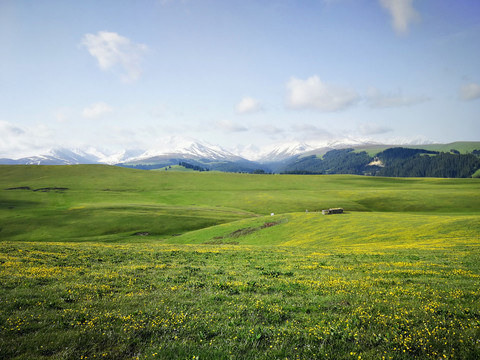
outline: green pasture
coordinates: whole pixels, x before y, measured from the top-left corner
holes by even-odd
[[[463,142],[455,142],[447,144],[429,144],[418,146],[407,146],[413,148],[420,148],[428,150],[444,152],[448,152],[453,149],[458,151],[463,154],[470,153],[476,150],[480,150],[480,142],[470,141],[470,142],[467,141]]]
[[[161,168],[155,169],[152,170],[155,171],[170,171],[177,172],[175,171],[184,172],[194,172],[195,170],[187,168],[183,167],[185,166],[176,165],[172,165],[170,166],[166,166]]]
[[[342,175],[324,176],[262,175],[135,170],[108,166],[83,165],[75,166],[0,166],[0,359],[412,359],[480,359],[480,179],[378,178]],[[344,207],[344,215],[321,215],[322,208]]]
[[[348,212],[341,215],[329,216],[309,212],[278,215],[245,220],[190,232],[178,237],[162,240],[162,242],[173,244],[209,244],[270,245],[301,247],[324,247],[343,251],[354,250],[367,246],[377,246],[382,249],[391,248],[436,248],[439,243],[443,248],[447,242],[454,246],[467,246],[479,244],[480,225],[479,216],[433,215],[428,215],[385,213]]]
[[[0,248],[1,271],[0,358],[8,359],[275,359],[477,359],[480,354],[480,274],[478,241],[470,244],[454,244],[440,239],[434,247],[384,247],[375,243],[353,249],[332,247],[328,245],[308,248],[289,246],[189,245],[138,244],[5,242]]]
[[[76,166],[0,166],[0,239],[7,240],[40,241],[128,241],[136,233],[148,233],[149,238],[159,239],[238,220],[265,215],[304,212],[313,212],[332,207],[342,207],[348,212],[358,215],[368,212],[402,214],[399,219],[403,226],[409,226],[407,219],[403,214],[448,215],[478,215],[480,207],[480,182],[476,179],[419,179],[377,178],[354,176],[249,175],[243,174],[154,171],[145,171],[106,166],[82,165]],[[370,214],[365,221],[375,220],[378,216]]]
[[[463,154],[471,153],[475,150],[480,150],[480,142],[473,141],[467,142],[456,142],[445,144],[434,144],[412,145],[405,145],[401,147],[416,149],[422,149],[432,151],[445,152],[449,152],[452,150],[456,150]],[[370,156],[374,156],[379,153],[393,146],[377,145],[370,145],[363,147],[359,147],[354,150],[357,152],[366,151]]]

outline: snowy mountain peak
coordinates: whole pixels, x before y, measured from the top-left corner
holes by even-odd
[[[283,142],[285,143],[278,144],[265,148],[263,152],[260,153],[257,160],[261,162],[268,162],[281,161],[293,156],[309,151],[314,149],[314,147],[305,143],[301,142]]]
[[[237,160],[241,158],[219,146],[210,144],[205,142],[190,138],[174,136],[176,137],[171,137],[160,140],[155,148],[146,151],[138,157],[139,160],[158,156],[164,156],[168,155],[173,156],[180,156],[184,157],[187,156],[196,159],[228,160]]]
[[[46,164],[57,165],[62,164],[62,165],[85,164],[91,164],[98,163],[98,159],[94,156],[88,154],[80,150],[72,150],[64,148],[59,148],[55,149],[51,149],[44,154],[32,156],[18,160],[23,164],[34,165]]]
[[[120,163],[127,162],[138,157],[145,152],[143,150],[135,149],[124,150],[117,152],[111,153],[113,152],[107,152],[99,151],[96,149],[92,148],[86,151],[86,152],[95,156],[98,158],[98,162],[107,164],[112,165]]]

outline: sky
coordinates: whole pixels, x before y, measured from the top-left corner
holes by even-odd
[[[57,147],[81,148],[92,147],[109,151],[156,148],[169,136],[187,136],[237,151],[261,148],[270,144],[294,141],[318,144],[347,138],[387,143],[480,141],[480,0],[156,0],[44,0],[0,0],[0,157],[22,157]]]

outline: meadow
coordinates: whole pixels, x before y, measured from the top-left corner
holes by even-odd
[[[258,175],[130,170],[105,166],[0,166],[0,358],[5,359],[369,359],[480,359],[480,181],[476,179],[409,179],[330,176]],[[330,207],[344,207],[345,214],[324,216],[319,210]]]

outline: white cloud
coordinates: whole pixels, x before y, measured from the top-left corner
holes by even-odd
[[[405,96],[400,92],[392,94],[393,93],[387,94],[381,93],[378,89],[372,88],[367,93],[366,101],[368,105],[372,108],[387,108],[398,107],[411,106],[419,104],[430,100],[430,98],[426,96]]]
[[[241,101],[237,104],[236,108],[236,112],[239,114],[244,114],[258,112],[262,110],[263,110],[261,103],[251,97],[243,97]]]
[[[22,157],[29,156],[41,149],[46,149],[54,144],[53,135],[51,131],[43,125],[38,125],[31,127],[21,127],[14,125],[7,121],[0,120],[0,158],[4,157],[17,159]]]
[[[376,123],[364,123],[360,125],[359,125],[358,129],[361,135],[373,135],[384,134],[393,131],[393,129],[389,127],[383,126]]]
[[[59,108],[55,110],[53,114],[57,122],[61,123],[65,123],[71,118],[72,114],[72,109],[64,107],[63,108]]]
[[[321,128],[311,124],[296,124],[292,126],[292,130],[296,132],[312,134],[326,136],[331,137],[332,135],[328,130]]]
[[[215,127],[221,129],[222,131],[231,133],[232,132],[239,132],[248,131],[248,129],[244,126],[233,122],[229,120],[223,120],[215,123]]]
[[[305,80],[292,77],[287,84],[287,106],[294,109],[313,109],[325,112],[338,111],[346,109],[352,106],[358,101],[359,97],[354,90],[333,85],[322,82],[318,76],[313,76]]]
[[[284,129],[276,127],[277,126],[264,124],[265,125],[258,125],[254,127],[254,130],[258,132],[272,136],[274,135],[278,135],[284,133]]]
[[[113,108],[107,104],[103,102],[99,102],[91,105],[83,110],[82,113],[83,117],[91,119],[95,119],[113,111]]]
[[[321,128],[311,124],[296,124],[292,126],[292,131],[298,133],[302,134],[301,138],[306,141],[311,141],[313,140],[318,141],[331,139],[335,136],[331,132],[323,128]]]
[[[479,99],[480,97],[480,85],[476,83],[471,83],[469,84],[463,85],[460,89],[460,97],[462,100],[471,101],[469,100]]]
[[[421,18],[419,13],[413,8],[413,0],[379,0],[381,6],[387,10],[390,14],[392,18],[392,25],[395,31],[399,34],[404,34],[408,33],[408,29],[409,25],[413,22],[420,21]]]
[[[96,34],[86,34],[82,40],[81,45],[85,46],[90,54],[96,58],[101,69],[107,71],[111,70],[116,71],[120,70],[121,79],[128,82],[137,80],[141,74],[140,62],[143,55],[148,49],[147,45],[134,43],[130,40],[114,32],[101,31]]]
[[[0,132],[2,135],[6,135],[10,136],[13,135],[15,136],[20,135],[25,133],[26,132],[22,129],[18,127],[13,125],[6,121],[0,120]]]

